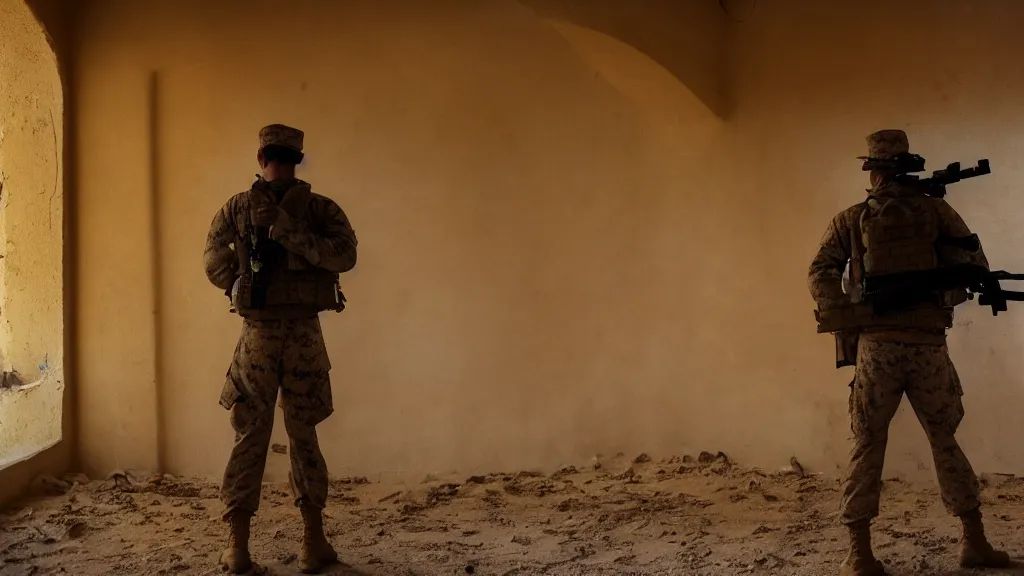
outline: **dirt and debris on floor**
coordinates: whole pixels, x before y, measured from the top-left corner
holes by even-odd
[[[836,521],[840,486],[836,479],[808,474],[795,458],[786,470],[769,473],[734,465],[725,454],[704,453],[698,456],[656,460],[648,456],[599,458],[585,465],[565,467],[549,474],[527,471],[460,477],[430,477],[415,485],[379,484],[358,477],[332,480],[326,522],[328,534],[346,563],[327,573],[372,576],[428,576],[466,574],[493,576],[572,575],[752,575],[822,576],[837,573],[846,550],[845,533]],[[217,558],[226,538],[216,482],[159,475],[118,472],[99,482],[78,475],[39,479],[33,489],[38,496],[0,514],[0,576],[220,575]],[[958,522],[945,514],[935,487],[886,481],[882,515],[875,527],[875,550],[894,575],[913,576],[975,574],[955,569]],[[302,524],[285,485],[266,484],[261,511],[254,521],[252,551],[260,575],[294,575]],[[993,540],[1017,558],[1024,554],[1024,479],[992,475],[984,479],[987,528]],[[1023,568],[983,574],[1024,574]]]

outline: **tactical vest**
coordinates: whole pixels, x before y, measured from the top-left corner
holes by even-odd
[[[850,263],[851,288],[847,291],[855,305],[851,309],[830,311],[819,319],[819,332],[831,332],[856,326],[866,331],[879,330],[915,329],[930,331],[943,331],[952,326],[952,311],[943,304],[942,295],[937,293],[933,301],[924,302],[896,313],[881,316],[870,313],[870,308],[859,304],[859,294],[864,278],[878,275],[893,274],[933,269],[940,265],[936,244],[939,234],[939,215],[930,202],[917,195],[872,195],[863,204],[859,216],[855,220],[854,241],[858,244],[854,258]]]
[[[286,318],[310,316],[329,310],[340,312],[345,309],[345,299],[340,287],[340,274],[312,267],[304,269],[293,269],[287,265],[289,260],[295,260],[286,252],[281,259],[264,265],[260,272],[267,273],[265,295],[262,308],[253,307],[253,285],[254,273],[245,255],[242,272],[231,295],[232,311],[246,318]],[[248,242],[239,249],[240,258],[249,251]]]
[[[933,269],[939,265],[936,249],[936,241],[939,235],[939,224],[938,215],[934,208],[916,196],[897,197],[869,196],[859,217],[859,230],[863,251],[861,263],[863,277],[919,271]]]
[[[247,220],[244,236],[235,248],[238,255],[240,275],[230,293],[231,311],[245,318],[258,319],[276,319],[314,316],[323,311],[332,310],[338,312],[344,310],[346,300],[340,288],[340,275],[311,265],[302,257],[289,252],[277,242],[269,239],[259,240],[264,261],[255,266],[251,258],[257,238]],[[266,287],[263,291],[262,306],[254,306],[254,280],[261,275],[260,283]]]

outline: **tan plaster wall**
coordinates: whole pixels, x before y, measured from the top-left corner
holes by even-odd
[[[689,398],[679,380],[695,373],[672,360],[689,345],[711,350],[728,332],[711,325],[698,336],[684,324],[690,304],[710,297],[730,272],[702,253],[707,241],[730,241],[719,222],[731,210],[728,196],[702,194],[714,177],[702,169],[722,137],[717,119],[667,71],[603,36],[549,24],[515,2],[449,2],[425,11],[412,2],[387,8],[358,2],[332,8],[306,1],[275,17],[277,37],[293,38],[269,50],[257,31],[264,25],[259,7],[233,2],[209,6],[202,19],[172,3],[95,2],[81,19],[82,48],[78,59],[80,259],[89,264],[79,283],[81,457],[92,468],[165,466],[181,472],[219,472],[232,440],[226,413],[215,403],[240,325],[201,273],[201,250],[212,214],[230,195],[247,187],[256,171],[254,137],[260,125],[271,122],[294,123],[308,132],[307,178],[346,207],[361,237],[361,264],[346,282],[350,310],[323,318],[334,369],[337,414],[320,429],[330,464],[364,473],[559,463],[604,449],[678,449],[691,424],[676,417]],[[700,304],[738,320],[728,302]],[[150,243],[154,209],[158,229],[155,261]],[[686,268],[712,270],[696,278]]]
[[[62,438],[62,415],[64,384],[63,259],[63,95],[56,56],[43,29],[27,5],[22,0],[1,0],[0,5],[0,227],[0,351],[3,370],[16,371],[28,386],[0,391],[0,468],[5,468],[56,444]]]
[[[814,333],[805,269],[829,217],[862,197],[865,184],[857,162],[865,134],[885,125],[909,129],[915,146],[935,163],[991,157],[995,175],[957,187],[950,199],[984,238],[994,265],[1024,268],[1015,253],[1016,103],[1022,76],[1011,64],[1021,42],[1011,26],[1024,7],[996,0],[953,1],[940,13],[924,0],[900,4],[764,0],[747,22],[729,26],[725,99],[735,111],[724,125],[677,75],[603,34],[507,1],[419,3],[302,2],[270,14],[273,3],[94,0],[81,16],[76,66],[78,111],[78,363],[81,458],[92,469],[163,466],[174,472],[220,473],[232,436],[217,397],[240,324],[202,275],[201,252],[210,218],[223,201],[252,181],[255,133],[262,124],[285,121],[307,130],[308,163],[302,174],[346,208],[361,239],[360,265],[345,281],[351,309],[322,319],[334,367],[336,414],[319,429],[328,463],[336,473],[382,474],[552,465],[622,450],[665,454],[718,448],[755,465],[778,466],[794,454],[812,468],[835,471],[847,452],[846,373],[832,370],[832,341]],[[1012,434],[1020,417],[1020,309],[993,320],[972,304],[960,314],[951,344],[968,392],[964,443],[979,470],[1020,472],[1024,459]],[[922,435],[905,412],[893,433],[891,469],[923,474],[930,466]],[[286,457],[272,454],[268,470],[280,478]],[[694,35],[720,23],[694,20]]]

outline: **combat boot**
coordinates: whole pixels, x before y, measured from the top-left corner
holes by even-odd
[[[303,541],[298,563],[301,572],[307,574],[317,574],[324,568],[338,562],[338,555],[327,539],[324,532],[322,510],[315,506],[305,504],[300,507],[304,525]]]
[[[988,541],[985,535],[980,509],[977,508],[960,516],[963,526],[963,535],[959,555],[960,566],[964,568],[1004,568],[1010,566],[1010,556],[1005,552],[994,549]]]
[[[882,563],[875,558],[871,549],[870,528],[870,521],[861,521],[847,526],[850,536],[850,549],[847,557],[840,569],[840,576],[886,576],[886,572]]]
[[[250,526],[251,514],[244,512],[236,512],[229,517],[230,532],[228,546],[221,554],[220,562],[224,570],[232,574],[247,574],[251,572],[253,567],[248,547],[250,534]]]

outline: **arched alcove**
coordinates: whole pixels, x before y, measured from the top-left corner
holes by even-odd
[[[59,442],[62,436],[63,368],[63,228],[63,93],[57,61],[43,28],[23,0],[0,0],[0,371],[0,469],[22,461]]]
[[[627,42],[599,31],[562,20],[542,18],[544,22],[559,33],[587,65],[595,71],[616,90],[635,104],[662,138],[672,139],[671,146],[681,154],[689,154],[707,148],[707,139],[723,126],[724,121],[680,79],[660,62]]]
[[[650,58],[681,83],[713,114],[722,119],[728,118],[731,110],[726,61],[729,19],[716,2],[674,2],[662,0],[635,0],[628,2],[613,0],[516,0],[546,20],[569,24],[575,31],[586,30],[602,34],[626,44]]]

